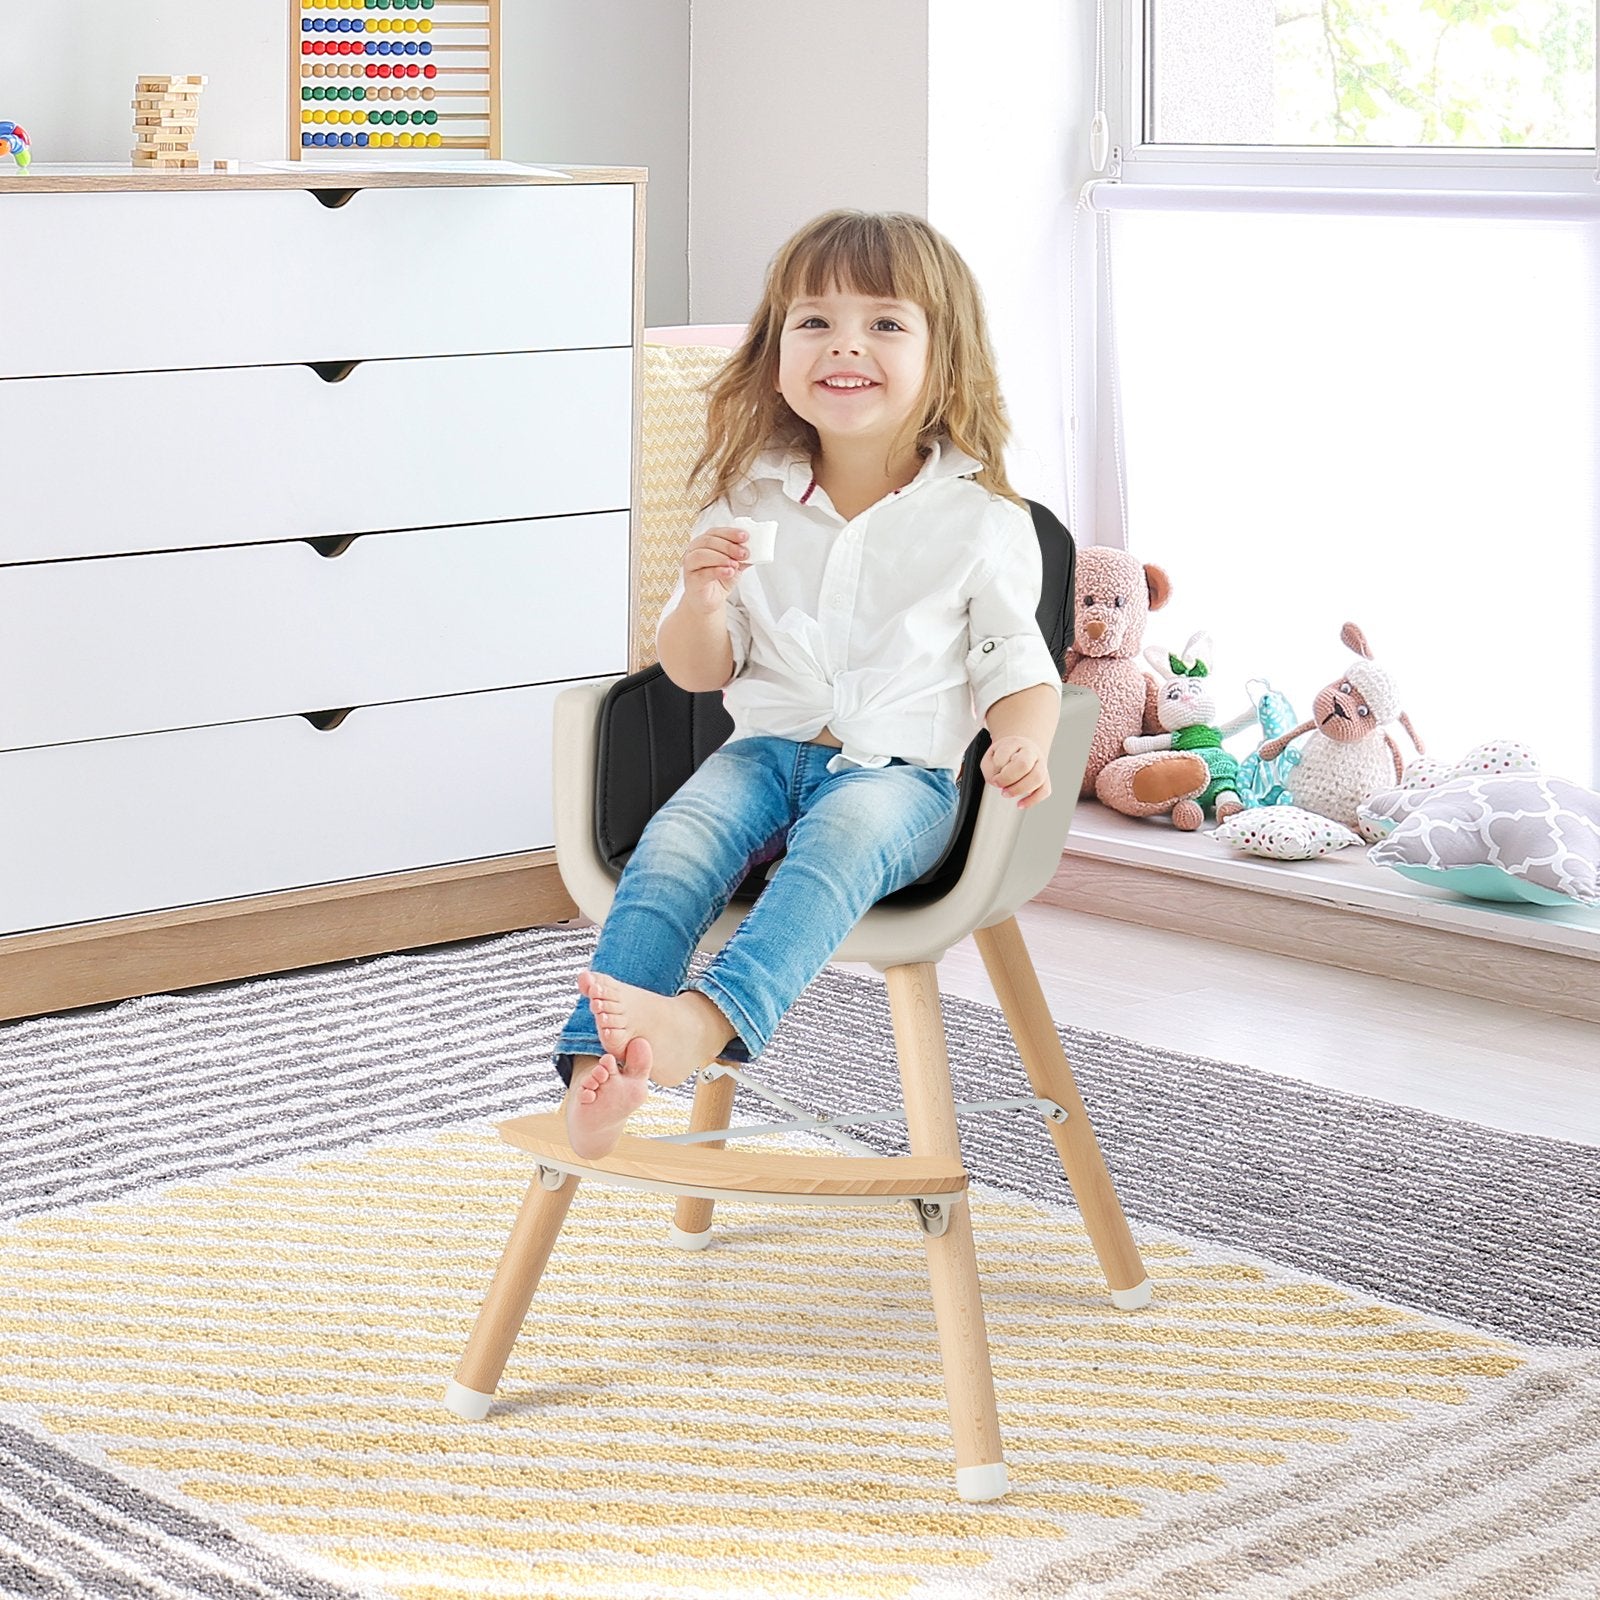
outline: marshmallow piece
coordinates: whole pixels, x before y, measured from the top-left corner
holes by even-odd
[[[774,520],[756,520],[741,516],[733,519],[731,525],[745,531],[748,536],[746,545],[747,557],[752,565],[771,562],[775,555],[775,542],[778,523]]]

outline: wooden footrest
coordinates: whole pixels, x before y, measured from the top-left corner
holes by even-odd
[[[774,1154],[673,1144],[624,1135],[610,1155],[586,1163],[575,1155],[567,1139],[563,1113],[548,1113],[499,1123],[502,1139],[568,1172],[600,1181],[694,1193],[857,1199],[901,1199],[960,1194],[967,1186],[967,1174],[957,1159]]]

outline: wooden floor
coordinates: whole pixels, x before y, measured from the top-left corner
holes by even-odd
[[[1467,1121],[1600,1147],[1600,1026],[1505,1005],[1032,903],[1018,917],[1053,1015],[1059,1022],[1230,1061]],[[939,965],[941,991],[994,1005],[994,995],[971,939],[954,948]],[[877,977],[870,967],[845,963],[846,969]]]

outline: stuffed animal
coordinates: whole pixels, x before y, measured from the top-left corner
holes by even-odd
[[[1240,763],[1237,778],[1238,791],[1248,809],[1278,805],[1287,796],[1287,777],[1301,759],[1301,751],[1287,747],[1273,760],[1264,760],[1258,751],[1249,754]],[[1252,679],[1247,682],[1246,688],[1252,699],[1263,738],[1270,741],[1287,732],[1299,722],[1289,700],[1268,681]]]
[[[1340,640],[1358,656],[1340,677],[1316,693],[1311,719],[1261,744],[1257,753],[1265,760],[1273,760],[1296,738],[1309,733],[1300,761],[1288,778],[1288,799],[1292,804],[1342,824],[1370,843],[1379,836],[1357,811],[1362,801],[1380,790],[1394,788],[1405,770],[1400,751],[1385,725],[1398,721],[1406,730],[1420,755],[1424,749],[1403,709],[1391,676],[1375,662],[1361,629],[1353,623],[1344,624]]]
[[[1129,737],[1162,732],[1156,712],[1158,684],[1139,660],[1147,614],[1166,605],[1172,587],[1162,568],[1140,562],[1128,552],[1108,546],[1090,546],[1077,552],[1074,642],[1065,657],[1064,681],[1092,689],[1102,705],[1080,791],[1130,814],[1143,815],[1170,808],[1178,799],[1200,793],[1210,781],[1209,770],[1198,756],[1166,751],[1137,758],[1139,768],[1153,767],[1150,777],[1139,785],[1152,803],[1149,811],[1138,810],[1147,800],[1134,798],[1133,771],[1126,769],[1104,794],[1096,786],[1104,768],[1125,758],[1124,743]]]
[[[1224,739],[1257,722],[1254,705],[1220,726],[1216,724],[1216,703],[1208,683],[1211,642],[1203,632],[1192,635],[1181,655],[1150,648],[1143,655],[1165,680],[1157,701],[1157,715],[1164,733],[1128,737],[1123,744],[1129,757],[1165,750],[1195,753],[1208,768],[1208,784],[1200,794],[1179,799],[1170,806],[1171,823],[1182,831],[1195,831],[1207,815],[1215,814],[1221,821],[1244,808],[1238,788],[1239,761],[1223,747]]]

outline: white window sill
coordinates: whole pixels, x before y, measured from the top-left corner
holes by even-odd
[[[1359,846],[1307,861],[1281,862],[1237,853],[1210,837],[1209,824],[1197,833],[1181,833],[1163,819],[1131,819],[1087,799],[1078,804],[1064,853],[1265,894],[1515,946],[1600,961],[1600,910],[1475,902],[1409,880],[1388,869],[1370,864]]]

